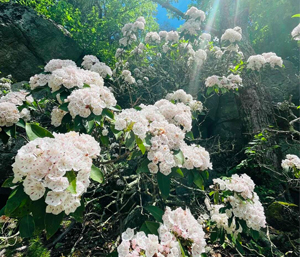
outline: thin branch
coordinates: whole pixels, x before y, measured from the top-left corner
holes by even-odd
[[[186,17],[184,13],[175,7],[173,6],[168,2],[164,2],[161,0],[152,0],[152,1],[157,3],[161,5],[163,8],[167,9],[176,14],[182,18],[185,19]]]

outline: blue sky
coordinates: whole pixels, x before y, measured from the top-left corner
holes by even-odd
[[[167,10],[164,8],[163,8],[158,4],[157,20],[162,29],[165,29],[164,26],[166,22],[169,23],[170,27],[171,28],[175,29],[179,27],[184,22],[183,20],[173,19],[169,19],[167,15]],[[189,4],[191,3],[191,0],[179,0],[178,3],[172,3],[173,7],[174,6],[183,12],[186,12]]]

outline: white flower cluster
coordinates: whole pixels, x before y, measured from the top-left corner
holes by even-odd
[[[248,227],[254,230],[258,231],[262,228],[266,226],[266,218],[264,213],[264,209],[257,195],[254,191],[255,184],[252,180],[248,175],[244,174],[240,176],[235,174],[231,178],[221,179],[214,179],[213,181],[216,186],[216,183],[221,191],[232,191],[234,195],[227,196],[224,200],[224,204],[229,203],[230,208],[226,208],[225,213],[219,213],[220,208],[226,207],[223,205],[213,205],[211,209],[211,220],[216,222],[218,227],[223,227],[228,233],[237,232],[242,232],[241,225],[238,231],[235,231],[237,226],[235,218],[238,218],[245,221]],[[232,218],[232,223],[230,227],[228,225],[228,218]]]
[[[122,76],[123,76],[125,81],[130,84],[135,84],[136,82],[134,77],[132,76],[130,71],[128,70],[123,70],[122,72]]]
[[[159,44],[161,40],[160,35],[156,32],[148,32],[145,37],[145,43],[148,44]]]
[[[295,168],[299,170],[300,170],[300,158],[298,156],[289,154],[285,156],[287,157],[286,158],[284,161],[283,159],[281,164],[282,168],[287,169],[291,169]]]
[[[190,53],[191,55],[188,60],[188,66],[192,66],[190,65],[195,64],[200,67],[202,66],[207,58],[207,54],[205,50],[200,49],[196,51],[195,52],[192,48],[190,51]]]
[[[78,115],[81,117],[86,118],[92,113],[96,115],[101,115],[103,109],[115,106],[117,103],[115,98],[112,92],[105,86],[101,87],[94,85],[90,85],[92,86],[81,89],[75,90],[67,98],[66,102],[69,102],[68,109],[73,119]]]
[[[17,109],[16,105],[13,104],[8,102],[2,102],[4,103],[0,103],[0,130],[1,132],[1,127],[5,127],[3,126],[9,127],[18,122],[20,118],[20,114],[18,109]]]
[[[87,70],[79,69],[74,62],[69,60],[51,60],[45,67],[45,71],[51,72],[51,74],[39,74],[31,77],[29,82],[32,90],[39,86],[43,86],[47,84],[52,90],[52,92],[58,91],[62,86],[69,89],[77,87],[82,89],[85,84],[91,85],[92,84],[102,87],[104,83],[102,77],[98,73]]]
[[[232,29],[227,29],[223,35],[221,37],[221,41],[225,41],[227,40],[231,42],[232,43],[239,41],[242,39],[242,29],[240,27],[236,27]]]
[[[0,103],[7,102],[11,103],[17,106],[21,106],[25,102],[29,103],[29,104],[33,102],[35,100],[31,97],[33,96],[29,96],[29,93],[24,90],[21,90],[17,92],[10,92],[4,96],[3,95],[0,99]]]
[[[179,42],[180,37],[177,31],[160,31],[159,33],[160,39],[171,43],[175,43]]]
[[[159,227],[159,233],[161,238],[165,237],[167,238],[173,235],[182,242],[184,241],[190,245],[189,253],[194,257],[200,257],[203,252],[204,254],[205,250],[206,243],[204,238],[205,234],[202,227],[192,215],[189,209],[183,210],[182,208],[178,208],[173,211],[168,207],[166,207],[166,210],[162,218],[164,223]]]
[[[191,108],[192,111],[197,111],[202,112],[203,108],[203,106],[202,102],[195,100],[194,101],[192,95],[186,93],[184,90],[180,89],[172,93],[167,94],[166,99],[170,101],[181,102],[187,105]]]
[[[195,168],[201,170],[212,169],[212,163],[210,163],[210,160],[209,153],[202,147],[194,144],[190,145],[182,144],[180,148],[185,158],[184,162],[182,166],[182,167],[187,169],[190,170]]]
[[[199,38],[202,40],[210,42],[208,41],[211,41],[211,35],[208,33],[202,33]]]
[[[66,134],[54,134],[54,138],[38,138],[28,143],[19,150],[16,156],[15,161],[12,166],[13,167],[14,177],[13,184],[22,181],[24,188],[24,192],[34,201],[35,201],[45,196],[45,201],[47,205],[46,210],[47,213],[52,213],[56,215],[63,211],[67,214],[75,211],[80,205],[80,197],[86,190],[90,182],[89,177],[93,158],[100,154],[100,147],[97,141],[92,136],[70,132]],[[68,190],[70,184],[66,174],[71,171],[74,171],[76,175],[76,192]]]
[[[185,23],[181,26],[180,31],[184,33],[185,34],[194,35],[198,34],[201,29],[201,21],[202,23],[205,19],[205,14],[203,11],[199,10],[195,7],[191,7],[186,13],[187,19]]]
[[[140,17],[133,23],[131,23],[125,24],[121,31],[122,31],[124,37],[119,40],[120,45],[126,46],[137,40],[136,34],[138,30],[144,30],[146,22],[144,18],[145,17]]]
[[[168,206],[163,216],[163,222],[158,229],[159,237],[155,235],[149,234],[148,236],[143,232],[138,232],[135,234],[133,229],[128,228],[122,235],[122,241],[117,249],[119,257],[135,257],[142,256],[151,257],[155,256],[160,257],[178,257],[182,256],[178,240],[184,245],[188,245],[188,250],[192,257],[200,257],[205,251],[205,247],[206,243],[204,237],[204,232],[201,226],[192,215],[189,209],[184,210],[180,207],[173,211]]]
[[[12,82],[9,77],[7,78],[2,77],[1,79],[0,77],[0,97],[4,95],[4,93],[6,93],[10,91],[11,91],[11,84]]]
[[[104,63],[100,62],[98,58],[92,55],[87,55],[83,57],[82,67],[85,69],[90,70],[99,74],[102,78],[106,78],[108,76],[112,77],[112,71],[109,66],[108,66]]]
[[[67,112],[65,111],[58,108],[59,107],[54,107],[51,113],[51,125],[55,126],[56,127],[60,126],[62,122],[63,117],[69,112]]]
[[[204,21],[206,17],[204,12],[203,11],[198,9],[195,7],[191,7],[188,11],[187,9],[186,16],[190,17],[188,18],[191,19],[198,19],[202,21]]]
[[[131,54],[136,54],[140,55],[143,54],[144,50],[146,50],[146,48],[144,44],[143,43],[139,43],[139,45],[134,48],[131,52]],[[116,56],[117,56],[119,57],[117,53],[116,51]]]
[[[242,174],[241,176],[235,174],[229,179],[224,179],[226,180],[218,179],[214,179],[213,182],[214,184],[218,184],[220,188],[221,192],[227,190],[239,193],[245,199],[251,199],[252,195],[255,185],[251,178],[246,174]]]
[[[23,102],[31,103],[34,101],[32,97],[33,96],[28,96],[29,93],[23,90],[18,91],[20,92],[10,92],[0,98],[0,127],[5,127],[3,126],[9,127],[18,122],[20,118],[22,118],[26,121],[30,120],[31,116],[30,117],[30,112],[27,108],[23,108],[20,113],[17,107],[21,106],[25,103]]]
[[[192,123],[191,108],[187,105],[193,100],[183,91],[178,92],[174,92],[173,95],[177,101],[183,101],[175,104],[165,99],[160,100],[153,105],[146,106],[142,105],[140,106],[141,110],[131,109],[124,110],[115,117],[115,128],[118,130],[132,129],[133,133],[142,140],[144,140],[148,134],[150,137],[151,146],[147,148],[148,152],[147,158],[151,161],[148,166],[151,173],[157,173],[159,169],[164,175],[170,175],[172,167],[182,167],[174,155],[174,151],[177,151],[184,147],[184,152],[183,154],[187,161],[186,167],[194,167],[203,170],[211,168],[211,165],[208,152],[204,148],[193,146],[188,146],[184,141],[185,132],[191,131]],[[202,104],[196,104],[199,106]]]
[[[53,59],[49,61],[44,68],[44,71],[47,72],[53,72],[55,70],[70,66],[76,67],[76,63],[74,61],[70,60]]]
[[[292,30],[291,34],[294,40],[300,40],[300,23]]]
[[[279,57],[274,53],[270,52],[268,53],[264,53],[261,55],[254,55],[249,57],[247,61],[247,68],[249,69],[256,70],[258,71],[268,63],[271,67],[272,68],[274,68],[277,64],[277,66],[282,67],[283,66],[283,62],[281,57]]]
[[[229,76],[225,77],[226,76],[221,77],[214,75],[207,78],[205,82],[206,87],[211,87],[216,86],[219,88],[225,88],[229,90],[238,88],[242,83],[242,78],[238,75],[230,74]]]
[[[121,244],[117,247],[118,255],[120,257],[135,257],[142,256],[151,257],[155,256],[160,257],[181,257],[179,243],[177,242],[175,237],[170,233],[170,238],[162,239],[160,243],[158,236],[151,234],[147,235],[143,232],[138,232],[135,234],[133,229],[128,228],[122,235],[122,240]]]
[[[214,46],[211,50],[214,54],[214,56],[218,59],[220,59],[223,55],[223,51],[221,50],[222,49],[216,46]]]

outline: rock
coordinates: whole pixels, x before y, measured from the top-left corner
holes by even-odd
[[[292,99],[296,106],[299,102],[299,93],[300,77],[297,77],[299,71],[295,65],[291,62],[287,60],[284,60],[284,68],[270,69],[267,74],[261,75],[262,80],[262,84],[266,87],[271,97],[272,101],[276,103],[284,101],[289,99],[292,94]]]
[[[41,69],[49,60],[57,58],[62,59],[70,59],[74,61],[81,59],[83,51],[70,36],[68,32],[59,25],[48,19],[39,15],[33,10],[29,8],[15,4],[3,3],[0,6],[0,66],[1,76],[5,76],[11,74],[13,78],[19,81],[24,80],[28,81],[31,76],[42,71]]]
[[[276,229],[278,229],[282,231],[291,231],[298,227],[298,219],[297,215],[298,211],[298,206],[294,204],[283,202],[276,201],[269,205],[267,209],[266,210],[266,214],[267,222]]]

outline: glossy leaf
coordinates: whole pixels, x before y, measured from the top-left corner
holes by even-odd
[[[73,194],[76,194],[76,175],[74,171],[72,170],[73,171],[69,171],[66,173],[66,177],[68,178],[69,183],[69,187],[66,189],[69,191]]]
[[[160,191],[163,198],[168,198],[170,191],[170,182],[171,184],[170,176],[166,176],[160,172],[158,172],[157,175],[158,186]]]
[[[11,178],[7,178],[2,185],[3,188],[9,188],[17,185],[13,183],[12,184],[13,178],[14,177],[9,177]]]
[[[137,169],[136,172],[137,174],[144,173],[150,173],[148,166],[148,164],[151,162],[147,159],[149,158],[145,158]]]
[[[152,215],[156,220],[157,221],[162,223],[163,221],[162,222],[162,217],[164,213],[164,211],[158,207],[156,206],[146,206],[145,208],[148,212],[152,214]]]
[[[64,216],[64,212],[60,213],[61,214],[55,215],[50,213],[46,213],[44,221],[45,223],[46,234],[47,240],[53,236],[57,231],[59,228]]]
[[[33,217],[30,215],[25,215],[20,221],[19,226],[20,236],[24,238],[29,238],[33,236],[35,228],[35,223]]]
[[[36,124],[32,123],[26,123],[26,133],[28,137],[31,141],[37,138],[42,138],[47,137],[54,138],[54,136],[49,131],[44,128],[43,128]]]
[[[93,180],[99,183],[103,183],[104,179],[103,173],[102,173],[100,169],[93,164],[91,168],[90,177]]]
[[[18,186],[18,187],[14,189],[12,193],[10,195],[7,201],[5,208],[5,215],[9,216],[10,214],[18,208],[24,199],[28,198],[28,196],[24,191],[22,186]]]

